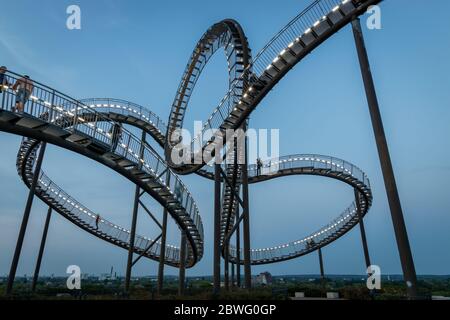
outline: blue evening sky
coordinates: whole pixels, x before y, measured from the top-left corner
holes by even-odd
[[[199,0],[133,1],[0,0],[0,63],[17,72],[26,74],[75,98],[102,97],[122,98],[146,106],[167,121],[171,104],[181,76],[195,43],[209,26],[225,18],[234,18],[242,24],[255,55],[274,34],[313,0],[259,1],[238,0],[214,1]],[[450,256],[450,202],[447,188],[450,180],[450,151],[448,139],[450,135],[450,22],[448,18],[450,2],[443,0],[387,0],[382,3],[382,30],[364,30],[405,218],[418,274],[449,274]],[[351,31],[348,25],[296,66],[272,91],[251,116],[251,128],[280,128],[280,154],[316,153],[340,157],[362,168],[371,180],[375,202],[365,221],[372,262],[380,266],[382,273],[402,273],[389,210]],[[270,246],[301,238],[336,217],[352,200],[352,189],[336,181],[320,177],[294,176],[251,186],[251,238],[253,247]],[[130,225],[134,185],[98,163],[50,145],[43,166],[49,176],[79,200],[108,219],[126,227]],[[104,273],[112,266],[120,274],[124,275],[127,251],[101,241],[55,214],[52,219],[41,273],[64,275],[67,265],[78,264],[84,273]],[[0,132],[0,275],[8,273],[28,190],[16,174],[15,159],[21,137]],[[226,61],[220,51],[205,69],[192,97],[187,126],[192,126],[192,120],[206,120],[227,89]],[[359,230],[355,229],[323,250],[326,274],[363,274],[365,269]],[[206,242],[204,259],[186,274],[191,275],[212,274],[213,183],[196,176],[182,177],[192,191],[203,218]],[[34,205],[17,275],[32,274],[46,212],[45,206],[37,199]],[[254,267],[253,273],[268,271],[274,274],[317,274],[319,270],[317,252],[285,263]],[[66,7],[78,3],[82,12],[82,30],[69,31],[66,27]],[[155,237],[158,231],[145,213],[140,212],[138,233]],[[147,260],[139,262],[134,271],[136,275],[156,274],[157,263]],[[169,231],[169,243],[178,244],[179,234],[171,221]],[[145,199],[159,217],[162,211],[153,199]],[[167,268],[169,274],[177,274],[177,269]]]

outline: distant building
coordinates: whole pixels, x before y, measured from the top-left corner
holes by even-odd
[[[260,273],[254,280],[255,284],[265,286],[272,285],[272,275],[268,272],[262,272],[264,273]]]
[[[116,275],[118,274],[114,273],[113,272],[113,268],[112,265],[109,273],[102,273],[99,278],[100,281],[109,280],[116,280]]]
[[[110,273],[102,273],[99,278],[100,281],[109,280],[114,280],[116,279],[115,275],[111,275]]]

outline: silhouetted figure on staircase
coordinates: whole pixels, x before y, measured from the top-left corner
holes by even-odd
[[[257,175],[258,177],[261,173],[261,169],[263,165],[262,160],[259,158],[258,157],[256,161],[257,169]]]
[[[99,229],[100,215],[97,214],[96,217],[95,223],[96,227],[95,230],[98,230]]]
[[[122,128],[121,124],[115,123],[114,123],[110,130],[111,140],[111,152],[115,152],[122,135]]]

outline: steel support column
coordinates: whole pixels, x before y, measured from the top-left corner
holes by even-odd
[[[179,296],[183,296],[185,291],[185,271],[186,255],[186,251],[187,239],[185,231],[182,231],[181,234],[180,254],[180,258],[179,279],[179,288],[178,292]]]
[[[325,278],[324,269],[323,260],[322,251],[320,247],[318,250],[319,261],[320,269],[320,273],[322,282],[324,282]]]
[[[357,208],[357,212],[359,220],[360,229],[362,242],[363,246],[364,255],[365,259],[366,267],[367,268],[371,265],[370,258],[367,241],[365,230],[365,228],[360,206],[360,195],[359,191],[356,189],[354,190],[355,196],[355,200]]]
[[[319,261],[320,269],[321,280],[322,290],[325,291],[326,287],[325,282],[325,278],[324,269],[323,260],[322,251],[320,247],[318,250]]]
[[[235,264],[231,262],[231,288],[233,288],[234,287],[236,282],[235,281]]]
[[[127,293],[129,292],[131,277],[133,257],[133,252],[135,241],[136,228],[137,220],[138,209],[139,203],[138,204],[139,198],[139,194],[140,188],[136,185],[134,203],[132,217],[132,221],[130,233],[129,249],[128,252],[127,265],[125,281],[125,290]]]
[[[129,248],[128,252],[127,265],[125,281],[125,292],[129,293],[131,277],[133,262],[133,256],[135,240],[136,232],[137,217],[139,208],[140,189],[139,186],[136,186],[135,191],[134,203],[132,216],[132,220],[130,234]],[[140,159],[143,155],[144,147],[143,149],[145,138],[146,140],[146,134],[144,130],[142,133],[142,137],[141,141],[142,141],[140,152]],[[140,168],[142,165],[139,161]]]
[[[220,237],[220,229],[221,207],[221,178],[220,174],[221,166],[217,162],[214,166],[215,170],[214,175],[215,180],[214,187],[214,243],[213,278],[213,293],[217,295],[220,293]]]
[[[240,226],[239,224],[236,230],[236,286],[239,288],[241,285],[241,273],[240,254]],[[238,205],[236,211],[236,221],[239,221],[240,214],[240,210]]]
[[[407,287],[407,294],[410,299],[414,299],[418,297],[417,292],[417,280],[416,273],[402,210],[392,165],[379,107],[367,52],[362,31],[361,24],[359,19],[355,19],[352,23],[353,32],[359,60],[363,80],[376,142],[389,204],[399,253],[405,282]]]
[[[52,209],[50,206],[48,209],[44,227],[39,252],[36,264],[32,283],[32,292],[35,292],[36,287],[39,275],[42,259],[43,254],[45,247],[48,231],[50,221],[52,213]]]
[[[160,295],[162,291],[163,287],[164,275],[165,257],[166,253],[165,248],[166,250],[166,241],[167,229],[168,211],[164,207],[163,214],[162,230],[161,233],[162,233],[161,242],[160,257],[158,271],[157,294]],[[170,185],[170,172],[166,172],[166,185]]]
[[[41,169],[43,159],[45,152],[46,146],[46,142],[42,142],[40,148],[37,160],[34,174],[32,180],[25,208],[21,225],[16,246],[10,270],[8,280],[6,291],[7,295],[11,294],[19,261],[24,239],[32,206],[33,201],[36,188]]]
[[[244,205],[243,210],[244,217],[243,220],[243,237],[244,261],[244,265],[245,289],[251,289],[251,276],[250,253],[250,228],[249,205],[249,199],[248,176],[248,157],[247,150],[248,152],[247,144],[248,140],[245,135],[244,142],[244,163],[242,167],[242,178],[243,200]],[[246,123],[243,127],[245,132],[247,131],[247,126]]]
[[[228,291],[229,291],[230,288],[229,283],[229,264],[230,266],[229,259],[229,242],[226,242],[224,245],[224,280],[225,290]]]

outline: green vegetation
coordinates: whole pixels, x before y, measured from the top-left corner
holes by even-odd
[[[79,299],[98,300],[124,299],[145,300],[155,299],[194,300],[207,300],[211,299],[230,300],[286,300],[294,296],[296,292],[303,292],[306,298],[325,298],[327,292],[339,292],[339,298],[357,300],[368,300],[373,299],[380,300],[405,299],[405,287],[402,279],[388,280],[382,280],[382,289],[372,294],[366,287],[363,279],[338,277],[328,278],[323,283],[319,278],[295,277],[274,277],[272,285],[266,286],[256,286],[250,291],[234,287],[229,293],[222,290],[220,296],[213,296],[212,291],[212,286],[210,277],[200,278],[188,278],[185,296],[178,296],[178,280],[173,277],[166,277],[164,284],[164,289],[160,297],[156,296],[156,283],[155,278],[148,278],[133,279],[129,296],[124,294],[123,279],[109,280],[86,279],[82,281],[82,290],[71,291],[66,288],[65,278],[45,279],[39,281],[35,295],[30,291],[31,283],[22,279],[17,280],[14,287],[14,293],[12,297],[5,297],[6,280],[0,283],[0,299],[41,300],[75,300]],[[428,299],[432,296],[445,296],[450,297],[450,277],[429,277],[420,277],[419,284],[421,296]]]

